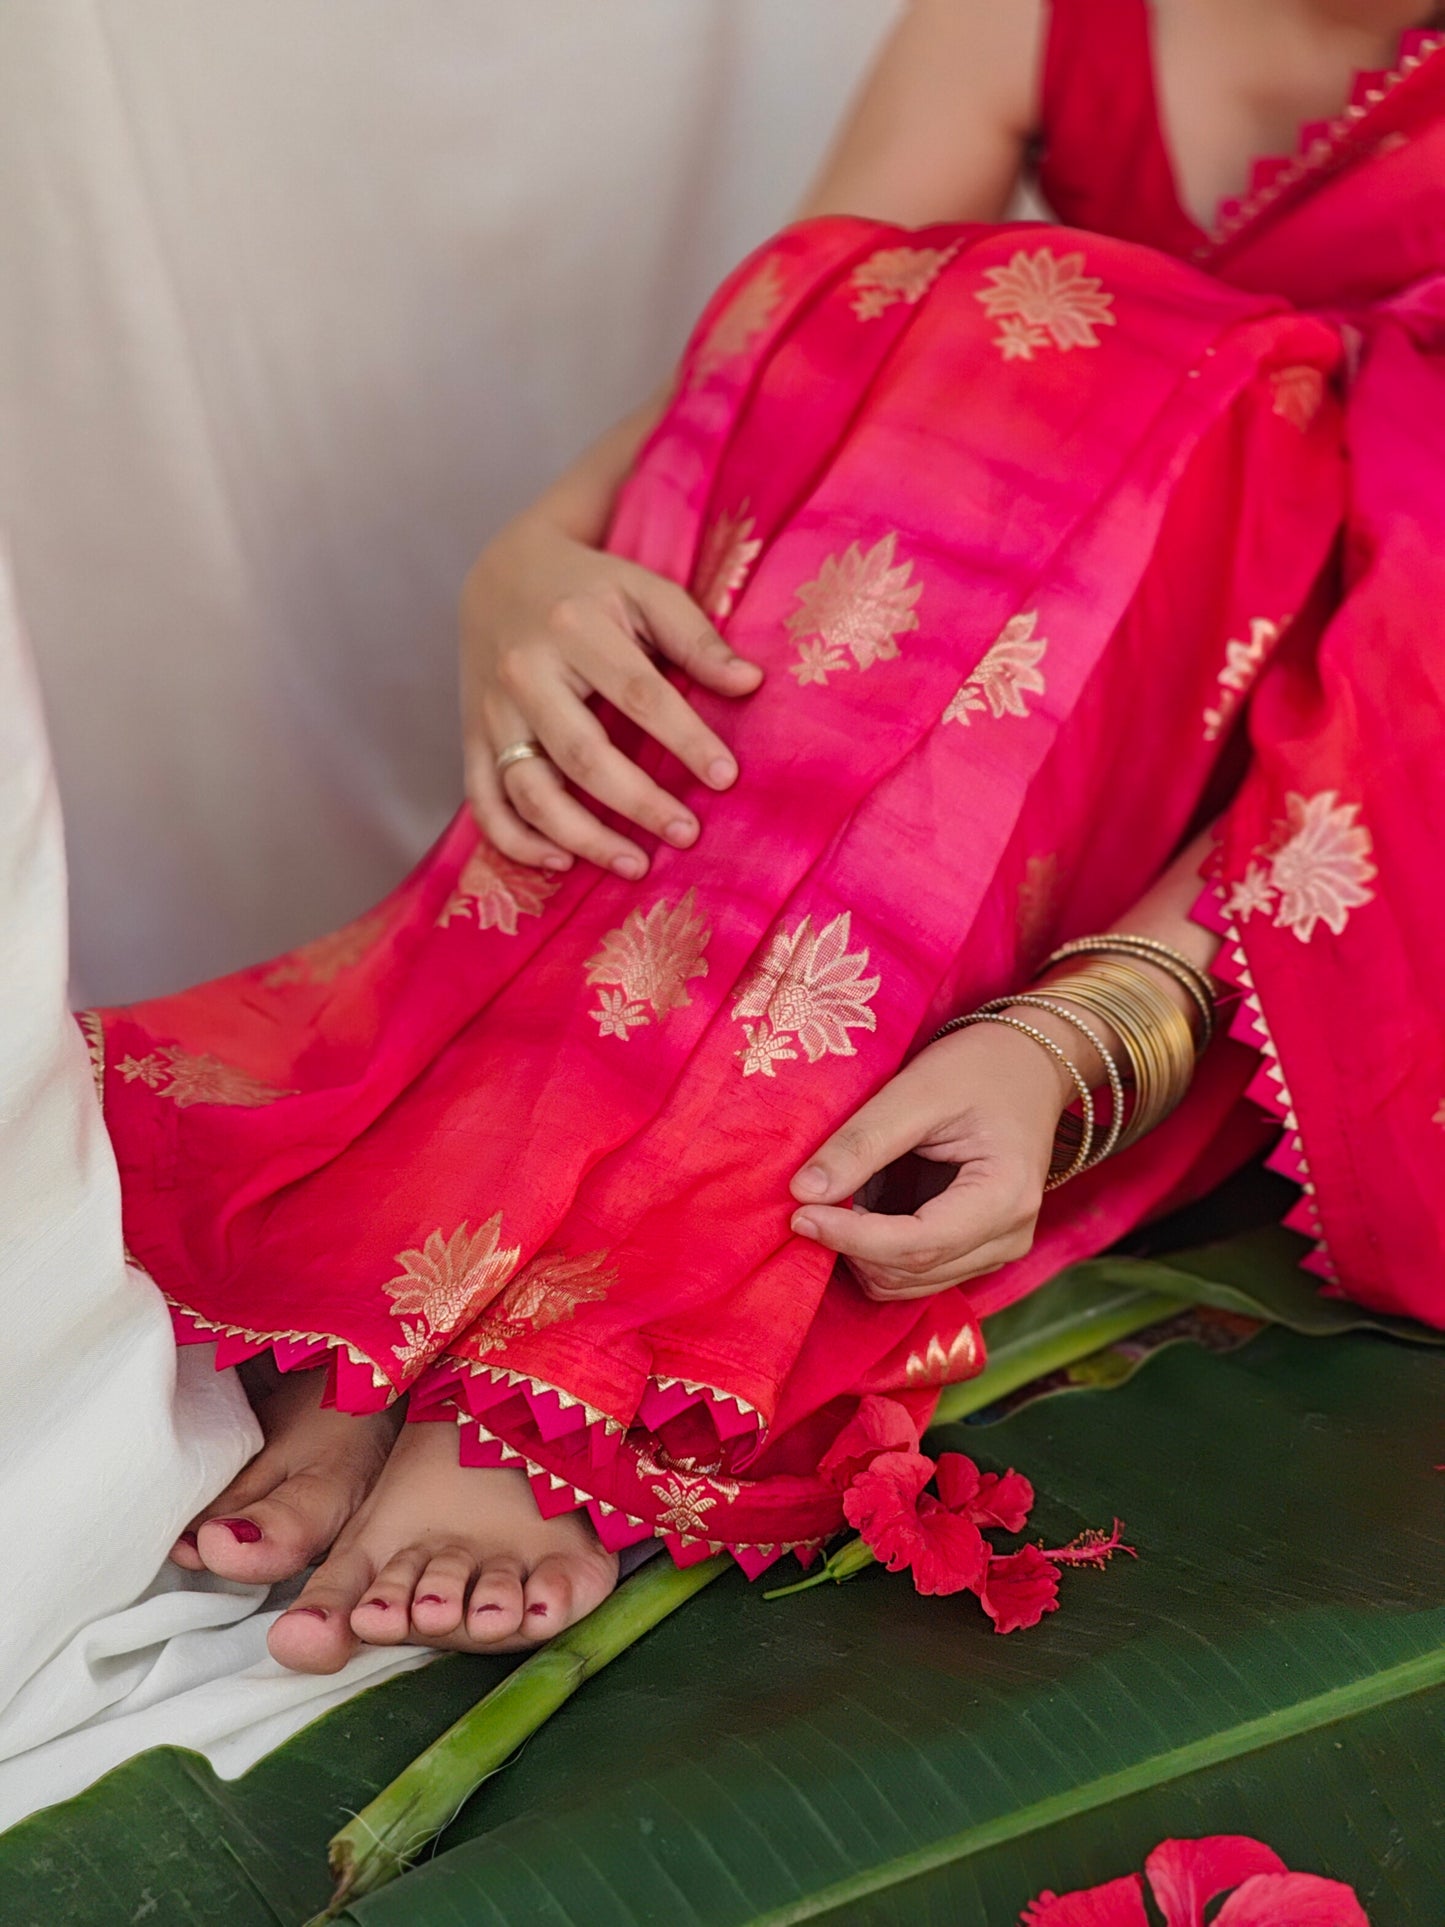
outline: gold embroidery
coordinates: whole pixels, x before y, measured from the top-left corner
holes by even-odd
[[[702,543],[694,576],[695,593],[699,606],[713,621],[720,622],[731,613],[737,593],[742,589],[764,544],[754,536],[755,519],[748,514],[749,502],[744,500],[735,514],[721,513],[713,523]]]
[[[939,1334],[932,1336],[924,1350],[912,1352],[906,1363],[904,1375],[906,1385],[911,1388],[941,1386],[973,1376],[978,1369],[978,1344],[973,1330],[965,1325],[945,1346]]]
[[[1219,693],[1216,706],[1205,710],[1203,720],[1205,741],[1212,742],[1218,740],[1246,692],[1258,674],[1267,655],[1280,635],[1283,626],[1267,619],[1255,618],[1250,621],[1250,636],[1247,642],[1231,638],[1226,644],[1226,662],[1218,677]]]
[[[1005,359],[1033,360],[1035,350],[1047,346],[1050,340],[1060,351],[1101,345],[1095,328],[1116,323],[1112,295],[1103,290],[1101,280],[1083,273],[1084,255],[1078,252],[1057,258],[1047,246],[1032,254],[1020,249],[1005,267],[985,269],[985,277],[992,285],[975,293],[990,317],[1000,321],[1000,332],[995,341]]]
[[[650,1022],[653,1016],[661,1023],[673,1009],[690,1004],[687,981],[707,974],[708,967],[704,952],[711,933],[709,927],[696,910],[696,890],[690,889],[677,905],[660,898],[645,915],[639,908],[631,912],[622,925],[606,934],[600,950],[586,964],[588,984],[621,986],[618,991],[601,991],[599,1008],[590,1013],[599,1023],[601,1037],[616,1036],[627,1042],[632,1027]]]
[[[519,915],[540,916],[547,901],[560,886],[560,879],[517,863],[484,841],[479,843],[460,873],[457,886],[437,919],[438,927],[445,927],[458,918],[473,918],[480,930],[496,929],[508,936],[517,935]]]
[[[1225,909],[1234,921],[1243,921],[1256,912],[1274,911],[1274,926],[1290,929],[1301,942],[1308,942],[1321,921],[1337,936],[1344,932],[1351,909],[1372,902],[1375,893],[1367,885],[1379,873],[1371,859],[1372,841],[1368,830],[1356,822],[1359,804],[1338,804],[1336,791],[1323,791],[1308,799],[1295,792],[1286,798],[1286,817],[1275,826],[1275,840],[1255,853],[1263,862],[1250,864],[1243,879],[1235,883]]]
[[[930,288],[942,270],[958,251],[956,246],[943,250],[904,248],[884,249],[876,253],[854,270],[849,284],[857,293],[851,307],[860,320],[876,319],[897,302],[916,304]]]
[[[1247,867],[1244,877],[1236,881],[1224,906],[1225,914],[1231,921],[1244,921],[1257,912],[1268,912],[1274,905],[1274,892],[1267,869],[1262,864],[1251,862]]]
[[[77,1013],[77,1020],[85,1038],[92,1077],[97,1096],[103,1107],[105,1096],[105,1040],[103,1027],[99,1012],[92,1010],[83,1010]]]
[[[581,1306],[603,1299],[618,1279],[605,1250],[575,1255],[546,1250],[528,1263],[466,1329],[459,1346],[469,1356],[479,1358],[500,1350],[528,1333],[571,1318]]]
[[[1051,948],[1061,892],[1060,860],[1055,852],[1030,857],[1025,865],[1017,897],[1017,934],[1020,953],[1026,963],[1031,963]]]
[[[704,1515],[716,1506],[720,1498],[731,1504],[737,1500],[742,1486],[736,1481],[711,1477],[705,1487],[699,1479],[663,1468],[651,1451],[642,1450],[637,1455],[639,1476],[649,1485],[654,1496],[662,1502],[657,1518],[660,1527],[682,1536],[704,1536]]]
[[[783,298],[782,278],[776,259],[770,256],[735,294],[719,316],[697,353],[694,364],[694,379],[705,379],[726,363],[744,354],[771,323]]]
[[[775,1076],[774,1063],[797,1060],[799,1046],[810,1062],[815,1063],[827,1054],[857,1055],[848,1033],[853,1027],[876,1031],[876,1016],[869,1006],[881,983],[880,976],[862,977],[870,957],[867,948],[849,953],[851,913],[845,911],[814,935],[811,917],[806,915],[791,935],[776,932],[759,967],[745,986],[731,1013],[735,1021],[754,1017],[758,1023],[744,1023],[743,1075]]]
[[[387,923],[387,912],[378,908],[338,930],[304,945],[280,960],[262,975],[263,988],[273,989],[295,984],[327,986],[366,955]]]
[[[1302,432],[1309,428],[1317,416],[1323,403],[1325,391],[1325,380],[1322,372],[1316,367],[1300,365],[1273,371],[1270,377],[1273,412]]]
[[[210,1055],[194,1055],[174,1046],[163,1046],[138,1059],[129,1055],[115,1067],[126,1083],[138,1081],[183,1109],[198,1104],[258,1107],[295,1093],[268,1083]]]
[[[422,1247],[403,1250],[395,1258],[401,1273],[382,1287],[392,1302],[391,1313],[402,1322],[403,1341],[392,1348],[403,1370],[410,1371],[425,1365],[450,1333],[472,1322],[501,1291],[518,1264],[521,1248],[500,1246],[502,1213],[498,1211],[474,1233],[464,1223],[447,1238],[438,1228],[428,1235]]]
[[[817,576],[794,591],[800,607],[787,618],[786,626],[799,642],[798,662],[789,666],[801,685],[826,682],[827,674],[849,667],[845,650],[860,670],[899,656],[898,636],[917,629],[920,623],[915,609],[924,585],[910,582],[914,564],[906,560],[895,565],[897,531],[887,535],[865,553],[856,541],[843,554],[825,557]]]
[[[1046,693],[1046,681],[1037,667],[1048,647],[1048,639],[1034,637],[1039,613],[1033,610],[1013,617],[944,711],[943,722],[957,721],[967,727],[971,712],[981,713],[987,708],[996,719],[1009,715],[1026,718],[1029,713],[1025,695]]]

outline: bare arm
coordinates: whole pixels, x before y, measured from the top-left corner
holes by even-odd
[[[587,701],[594,693],[610,699],[713,788],[726,788],[738,773],[729,752],[657,669],[652,653],[680,666],[716,693],[741,698],[756,688],[762,673],[731,650],[684,591],[629,562],[597,553],[620,485],[666,405],[666,388],[600,438],[548,491],[489,542],[469,574],[461,606],[462,702],[468,796],[492,842],[518,861],[564,870],[577,855],[635,878],[646,874],[646,854],[632,838],[603,824],[588,804],[601,803],[638,826],[684,848],[700,834],[698,819],[609,743]],[[862,90],[799,215],[848,212],[913,226],[943,219],[997,219],[1015,182],[1031,124],[1042,0],[912,0]],[[494,763],[499,750],[523,740],[538,742],[548,758],[515,764],[500,778]]]

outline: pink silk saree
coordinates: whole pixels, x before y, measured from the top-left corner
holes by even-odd
[[[686,355],[675,401],[621,496],[611,546],[685,583],[768,676],[744,704],[686,692],[736,751],[744,776],[728,796],[705,795],[645,741],[628,744],[699,810],[705,834],[692,852],[660,848],[640,886],[581,867],[559,881],[502,859],[462,814],[392,898],[339,934],[180,996],[82,1016],[122,1174],[128,1246],[169,1295],[181,1340],[217,1339],[221,1365],[270,1349],[284,1370],[327,1363],[333,1400],[361,1412],[410,1392],[410,1417],[456,1423],[465,1462],[525,1467],[544,1513],[586,1505],[609,1546],[659,1534],[682,1563],[726,1545],[753,1574],[790,1549],[807,1556],[842,1520],[817,1462],[866,1392],[888,1393],[925,1419],[940,1387],[982,1368],[979,1318],[1225,1173],[1273,1137],[1330,1288],[1439,1322],[1445,1092],[1436,961],[1445,951],[1440,849],[1445,574],[1445,42],[1412,38],[1401,70],[1258,189],[1195,261],[1103,234],[1029,224],[903,232],[856,219],[796,226],[744,264],[709,304]],[[1048,1200],[1033,1253],[970,1290],[881,1306],[789,1226],[791,1173],[952,1012],[1020,983],[1054,943],[1117,917],[1224,803],[1216,874],[1200,912],[1225,931],[1225,968],[1244,994],[1185,1106],[1150,1140]]]

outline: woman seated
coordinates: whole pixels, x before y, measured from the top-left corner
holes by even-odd
[[[870,1392],[926,1421],[939,1387],[982,1369],[981,1318],[1272,1146],[1325,1289],[1439,1322],[1445,1056],[1437,985],[1445,556],[1445,39],[1411,0],[914,0],[798,223],[741,267],[706,309],[667,397],[620,425],[481,555],[465,591],[463,650],[469,810],[381,908],[299,952],[178,996],[84,1017],[123,1176],[128,1245],[169,1296],[182,1341],[217,1339],[220,1364],[253,1358],[265,1448],[175,1547],[180,1565],[263,1582],[321,1563],[270,1639],[285,1665],[329,1672],[366,1641],[507,1652],[556,1634],[608,1593],[620,1550],[658,1535],[683,1563],[726,1546],[751,1575],[837,1530],[841,1500],[819,1462]],[[1000,223],[1030,157],[1060,226]]]

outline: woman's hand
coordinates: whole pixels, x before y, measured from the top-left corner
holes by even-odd
[[[652,661],[653,651],[720,695],[750,694],[762,679],[759,667],[736,655],[682,588],[631,562],[591,548],[542,515],[530,514],[513,523],[483,552],[468,577],[462,600],[461,675],[467,794],[482,828],[498,849],[519,862],[565,871],[577,855],[632,879],[646,874],[647,858],[636,843],[600,822],[587,803],[593,800],[679,848],[691,846],[700,832],[694,815],[612,744],[587,699],[604,697],[673,753],[694,775],[714,789],[725,789],[737,778],[736,760]],[[547,758],[520,761],[498,776],[495,757],[510,744],[536,741]]]
[[[1006,1026],[981,1023],[929,1045],[831,1137],[793,1181],[794,1230],[847,1257],[866,1294],[879,1301],[925,1297],[1025,1256],[1031,1246],[1060,1115],[1076,1091],[1060,1065],[1038,1043]],[[873,1196],[872,1180],[910,1153],[930,1165],[959,1167],[945,1188],[937,1171],[931,1184],[919,1185],[920,1169],[889,1171],[881,1199]],[[889,1187],[901,1179],[908,1185],[895,1213],[865,1208],[856,1193],[886,1204]],[[1043,1029],[1039,1014],[1029,1007],[1016,1014]],[[851,1208],[837,1202],[855,1194]]]

